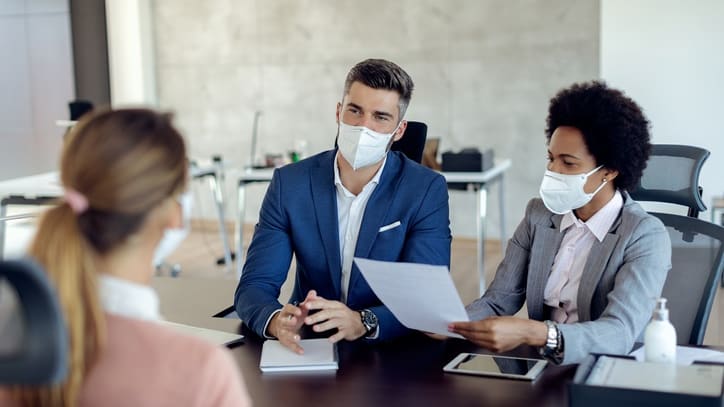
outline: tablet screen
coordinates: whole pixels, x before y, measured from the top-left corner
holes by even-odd
[[[480,373],[515,375],[523,376],[527,375],[532,368],[541,360],[494,356],[490,355],[471,354],[467,354],[456,364],[451,368],[454,369]]]

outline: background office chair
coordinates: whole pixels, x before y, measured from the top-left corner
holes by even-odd
[[[662,221],[669,232],[672,245],[672,268],[667,277],[663,290],[662,296],[667,298],[670,311],[670,319],[677,331],[677,343],[682,344],[701,345],[717,287],[718,278],[722,273],[724,246],[724,228],[696,218],[700,211],[707,210],[701,198],[702,189],[699,185],[699,175],[702,165],[709,155],[709,151],[697,147],[680,145],[654,145],[647,167],[637,187],[630,195],[634,200],[662,202],[682,205],[688,209],[687,216],[655,212],[650,212]]]
[[[391,149],[393,151],[400,151],[412,160],[418,163],[421,163],[425,146],[427,134],[427,126],[425,123],[414,121],[408,121],[406,130],[402,138],[392,144]]]
[[[702,190],[699,184],[699,174],[704,163],[710,155],[709,151],[698,147],[683,145],[657,144],[652,146],[652,151],[645,171],[635,190],[630,193],[631,197],[638,201],[651,201],[677,204],[688,208],[688,217],[698,217],[698,213],[707,209],[701,197]]]
[[[667,277],[663,290],[662,296],[668,299],[668,307],[670,311],[670,319],[677,331],[677,344],[702,345],[708,320],[718,285],[718,281],[724,265],[724,227],[702,220],[685,216],[661,213],[651,213],[662,221],[668,230],[672,244],[672,268]]]
[[[68,345],[67,332],[55,292],[48,282],[45,274],[39,265],[29,260],[0,261],[0,385],[17,384],[28,385],[57,384],[65,378],[68,363],[67,358]]]

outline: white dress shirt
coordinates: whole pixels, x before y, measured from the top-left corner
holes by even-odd
[[[162,320],[159,309],[159,299],[157,294],[153,288],[103,273],[99,273],[98,283],[99,285],[99,294],[101,305],[106,312],[130,318],[155,321]]]
[[[337,163],[339,156],[339,151],[335,160],[334,171],[337,203],[338,221],[338,232],[340,251],[340,256],[342,264],[341,301],[346,304],[347,301],[352,264],[360,228],[368,200],[378,184],[386,162],[386,158],[373,178],[365,185],[360,193],[356,196],[346,189],[342,184]]]
[[[618,216],[623,206],[623,198],[619,191],[616,191],[612,199],[584,223],[578,219],[573,212],[566,213],[561,220],[560,231],[565,234],[560,247],[556,255],[544,292],[544,303],[553,308],[551,318],[555,321],[561,323],[573,323],[578,321],[577,296],[582,274],[591,249],[596,238],[600,243],[604,239],[614,221]]]

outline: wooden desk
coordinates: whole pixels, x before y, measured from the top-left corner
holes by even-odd
[[[499,202],[501,233],[501,241],[505,241],[506,236],[505,225],[505,214],[506,208],[504,196],[504,174],[510,168],[512,163],[510,159],[496,160],[494,167],[482,172],[441,172],[448,183],[462,183],[471,185],[477,194],[477,202],[475,215],[477,228],[477,262],[479,278],[479,295],[485,293],[484,250],[486,234],[487,204],[487,194],[488,186],[497,182],[499,190]],[[244,257],[243,246],[243,235],[246,204],[246,186],[251,183],[266,182],[272,181],[273,169],[249,169],[239,177],[237,187],[237,212],[235,241],[237,260],[237,278],[241,277]]]
[[[456,340],[440,342],[417,333],[390,343],[372,346],[361,343],[342,342],[339,346],[339,369],[336,373],[316,374],[262,374],[259,369],[262,340],[244,328],[239,320],[213,318],[209,317],[224,308],[233,296],[236,284],[233,280],[156,277],[153,284],[159,293],[163,315],[171,321],[231,332],[241,330],[246,336],[245,343],[231,350],[238,364],[255,406],[446,406],[481,406],[485,405],[526,406],[563,406],[567,404],[567,384],[573,377],[575,366],[560,367],[549,366],[535,383],[521,381],[444,373],[442,367],[459,353],[465,351],[485,353],[467,342]],[[516,354],[520,356],[536,356],[531,349],[525,349]]]

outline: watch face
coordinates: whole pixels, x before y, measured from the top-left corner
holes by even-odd
[[[372,329],[376,327],[378,323],[378,322],[377,318],[375,314],[368,310],[364,310],[362,313],[363,324],[370,329]]]

